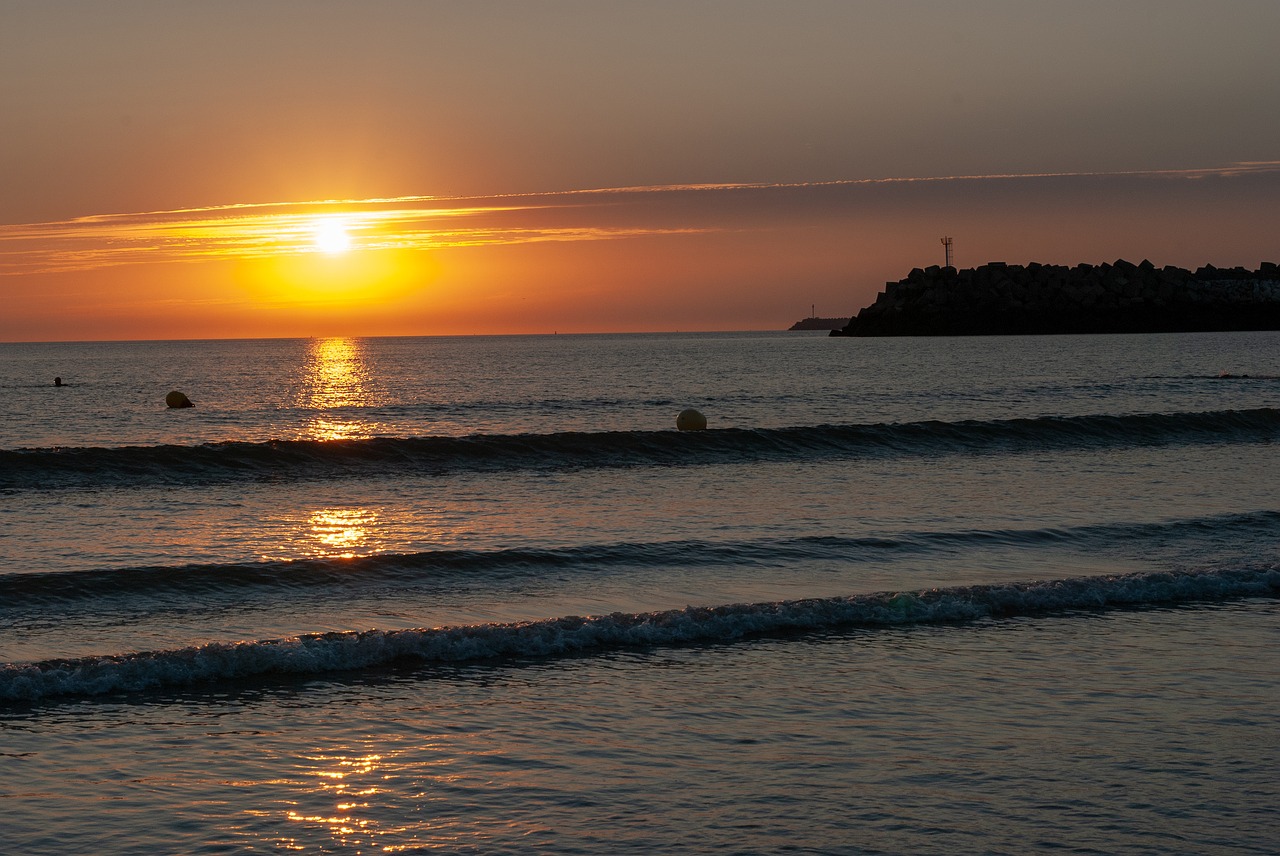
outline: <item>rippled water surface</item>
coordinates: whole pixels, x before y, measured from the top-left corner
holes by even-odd
[[[1278,816],[1278,638],[1280,338],[1278,334],[848,340],[801,334],[748,334],[0,345],[0,839],[16,852],[526,852],[883,852],[1271,853]],[[693,405],[709,417],[705,434],[674,431],[675,413]],[[168,390],[182,389],[196,407],[167,410]]]

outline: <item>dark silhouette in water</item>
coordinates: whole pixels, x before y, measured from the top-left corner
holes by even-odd
[[[902,281],[888,283],[872,305],[865,307],[842,329],[831,333],[838,336],[882,336],[1182,332],[1280,329],[1280,266],[1263,262],[1259,269],[1202,267],[1193,272],[1172,266],[1157,268],[1149,260],[1136,264],[1118,259],[1114,264],[1061,266],[1032,263],[1025,266],[993,262],[970,270],[935,266],[914,270]]]
[[[64,385],[62,380],[60,376],[54,378],[54,387],[60,387]]]

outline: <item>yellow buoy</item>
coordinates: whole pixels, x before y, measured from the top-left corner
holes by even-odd
[[[170,392],[166,395],[165,402],[169,408],[184,408],[191,407],[194,405],[187,396],[180,391],[175,390]]]
[[[687,408],[679,413],[676,420],[676,426],[678,430],[683,431],[705,430],[707,427],[707,419],[702,413],[693,408]]]

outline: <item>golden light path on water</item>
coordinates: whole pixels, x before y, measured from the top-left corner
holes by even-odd
[[[309,756],[307,760],[331,766],[309,771],[308,775],[314,780],[313,789],[334,800],[334,814],[308,814],[292,810],[285,812],[290,822],[327,827],[337,844],[344,846],[357,846],[361,844],[373,844],[379,830],[375,821],[358,817],[360,810],[370,808],[370,799],[383,791],[377,784],[367,784],[379,781],[383,757],[377,753],[354,757]],[[355,836],[368,836],[367,841]]]
[[[350,558],[368,553],[379,521],[376,511],[359,507],[317,509],[310,514],[309,536],[316,542],[312,555],[320,556]]]
[[[495,773],[479,773],[474,765],[503,757],[503,749],[486,741],[466,749],[467,741],[428,730],[413,735],[388,736],[377,741],[378,751],[370,751],[374,746],[343,746],[332,751],[304,750],[290,758],[291,774],[266,782],[243,781],[240,786],[254,788],[266,785],[284,789],[264,805],[245,812],[258,823],[236,824],[239,835],[275,849],[297,851],[317,846],[317,832],[342,852],[418,852],[482,847],[494,837],[535,836],[549,832],[546,825],[535,820],[465,817],[448,807],[450,794],[489,788],[497,784],[520,791],[539,787],[526,772],[511,770]]]
[[[487,831],[472,824],[462,825],[452,818],[389,823],[379,818],[403,816],[403,779],[416,777],[411,797],[417,802],[433,800],[432,790],[452,788],[462,776],[453,770],[459,759],[451,755],[448,741],[428,736],[408,751],[417,761],[410,761],[392,740],[379,746],[379,751],[308,752],[294,760],[295,774],[270,783],[288,788],[289,798],[246,812],[280,831],[259,841],[277,850],[302,851],[320,829],[335,847],[358,852],[364,849],[386,853],[447,848],[463,843],[483,842]],[[379,402],[365,343],[358,338],[313,339],[307,346],[294,405],[314,412],[303,438],[322,441],[346,441],[376,436],[379,425],[349,412]],[[278,558],[356,558],[390,549],[380,531],[384,524],[377,509],[354,504],[332,504],[301,513],[288,522]],[[422,752],[432,757],[425,766],[431,774],[423,778]],[[297,828],[299,835],[290,834],[289,827]]]
[[[282,815],[286,823],[325,829],[337,845],[345,847],[372,846],[383,852],[392,852],[401,849],[393,845],[384,847],[377,844],[378,837],[401,831],[382,829],[377,822],[359,815],[371,807],[371,799],[384,791],[377,783],[384,778],[391,778],[383,769],[383,756],[378,754],[353,755],[302,755],[300,760],[305,765],[299,778],[278,779],[270,784],[289,786],[307,799],[308,804],[302,811],[297,808],[250,810],[248,814],[274,823]],[[302,850],[307,849],[294,837],[286,834],[265,842],[280,850]],[[286,800],[287,805],[299,806],[303,800]],[[320,811],[318,803],[324,804],[324,809]]]
[[[254,522],[262,545],[255,551],[259,561],[288,562],[304,559],[338,560],[430,549],[458,549],[475,538],[479,527],[491,538],[500,526],[509,525],[483,498],[435,497],[429,492],[409,498],[390,496],[380,501],[353,502],[342,480],[319,480],[299,489],[296,503],[274,508]],[[398,401],[376,367],[375,349],[363,338],[315,338],[304,342],[285,403],[302,416],[290,439],[322,444],[330,443],[349,444],[380,437],[403,436],[405,428],[377,420],[378,408]],[[458,434],[458,423],[448,416],[435,418],[425,431]]]
[[[330,415],[332,411],[366,407],[378,402],[365,344],[361,340],[350,338],[312,339],[308,344],[296,406],[318,412],[311,419],[304,434],[304,439],[324,441],[357,440],[375,436],[379,424],[348,414]],[[287,546],[291,558],[351,558],[378,552],[384,548],[378,537],[379,516],[376,510],[356,505],[336,505],[313,509],[304,521],[299,520],[304,535]]]
[[[344,408],[368,407],[376,402],[364,343],[358,339],[344,338],[314,339],[309,343],[301,388],[296,402],[296,406],[322,411]],[[344,428],[334,428],[335,421],[325,416],[316,416],[309,439],[332,440],[371,436],[372,425],[361,419],[348,419]]]

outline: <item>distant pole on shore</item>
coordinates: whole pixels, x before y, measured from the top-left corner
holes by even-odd
[[[944,247],[945,263],[946,267],[952,267],[952,243],[953,239],[950,237],[941,237],[941,242]]]

